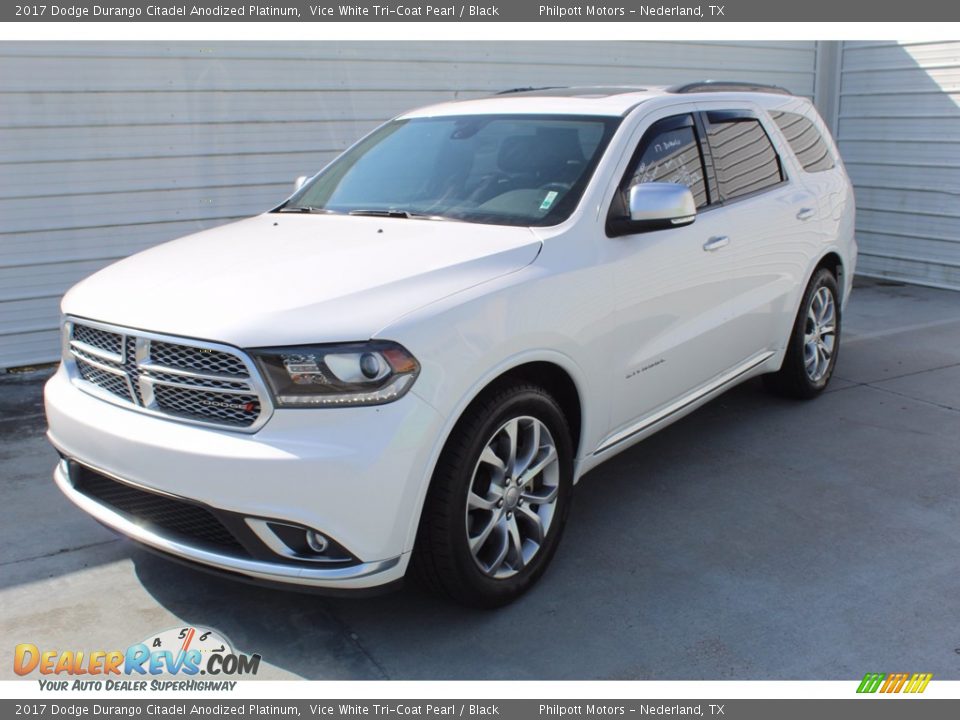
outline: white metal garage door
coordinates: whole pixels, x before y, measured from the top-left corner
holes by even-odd
[[[475,96],[510,87],[536,85],[672,83],[708,78],[777,83],[801,94],[813,96],[816,52],[814,43],[420,43],[4,43],[0,53],[0,368],[56,360],[58,298],[74,282],[116,259],[165,240],[265,210],[286,195],[295,176],[316,171],[336,153],[378,123],[410,107],[451,98]]]
[[[839,117],[837,131],[841,152],[856,187],[858,239],[860,246],[859,272],[936,286],[960,289],[960,42],[903,44],[870,42],[844,42],[842,50]]]

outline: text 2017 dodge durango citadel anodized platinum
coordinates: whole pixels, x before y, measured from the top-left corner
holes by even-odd
[[[762,373],[772,389],[801,399],[817,396],[831,379],[856,258],[853,192],[833,141],[810,102],[774,87],[709,82],[669,88],[559,88],[517,91],[413,111],[382,125],[297,189],[282,205],[262,215],[167,243],[120,261],[76,285],[63,300],[63,363],[45,389],[50,439],[62,455],[54,478],[67,497],[102,523],[157,551],[246,578],[331,589],[359,590],[383,586],[414,571],[427,585],[463,603],[496,607],[517,598],[542,575],[557,547],[570,508],[572,486],[585,472],[740,382]]]

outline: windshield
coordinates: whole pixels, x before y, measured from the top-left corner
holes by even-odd
[[[399,217],[422,216],[471,222],[507,225],[546,226],[562,222],[573,212],[620,118],[542,115],[481,115],[395,120],[379,128],[328,166],[279,209],[364,214],[381,214]]]

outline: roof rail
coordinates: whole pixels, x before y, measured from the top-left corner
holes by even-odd
[[[746,82],[706,80],[671,86],[666,90],[671,93],[680,94],[703,92],[760,92],[787,95],[794,95],[790,91],[780,86]]]
[[[544,90],[559,89],[564,86],[543,86],[537,87],[529,86],[527,87],[520,87],[502,90],[495,93],[495,95],[503,95],[528,92]]]

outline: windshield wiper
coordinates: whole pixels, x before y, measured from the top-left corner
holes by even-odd
[[[343,214],[336,211],[324,208],[319,208],[307,206],[284,206],[277,209],[275,212],[285,213],[301,213],[324,214]]]
[[[396,210],[392,209],[386,210],[370,209],[350,210],[348,215],[355,216],[392,217],[397,218],[408,219],[416,215],[404,210]]]
[[[438,221],[451,221],[458,222],[455,219],[443,216],[425,213],[418,213],[405,210],[393,209],[384,210],[380,209],[362,209],[358,210],[352,210],[347,214],[354,216],[385,217],[403,219],[422,219]]]

